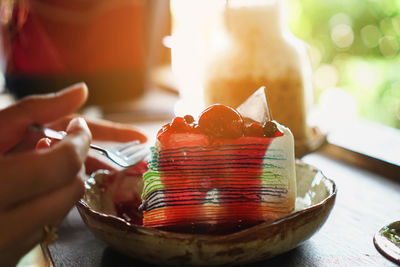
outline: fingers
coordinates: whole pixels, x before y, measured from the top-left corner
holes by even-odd
[[[15,266],[21,256],[25,254],[37,244],[44,240],[44,225],[58,226],[72,206],[80,199],[83,194],[83,183],[77,175],[71,183],[60,189],[51,192],[47,194],[43,194],[20,203],[11,209],[0,212],[0,236],[2,236],[0,243],[0,266]],[[80,125],[80,120],[74,120],[67,129],[71,135],[82,130],[85,126]],[[43,138],[37,144],[37,149],[48,149],[51,145],[51,139]]]
[[[91,130],[94,134],[94,138],[97,140],[124,142],[128,142],[134,140],[138,140],[142,143],[147,142],[147,137],[143,134],[137,129],[131,126],[102,120],[98,120],[94,121],[91,121],[88,123]]]
[[[121,169],[121,167],[120,167],[102,155],[98,153],[89,150],[88,153],[87,157],[84,164],[85,166],[85,173],[90,174],[94,172],[99,169],[105,169],[111,171],[117,171]],[[41,138],[43,139],[39,140],[36,146],[36,149],[42,149],[49,148],[52,144],[52,140],[48,138]]]
[[[86,158],[89,148],[91,142],[92,136],[87,124],[83,118],[74,118],[70,123],[67,128],[67,136],[60,142],[61,146],[64,140],[68,143],[73,144],[76,151],[76,155],[78,156],[81,163],[82,164]]]
[[[40,234],[44,226],[49,224],[54,225],[53,222],[60,221],[68,212],[72,207],[83,195],[84,189],[83,182],[79,179],[75,179],[72,183],[58,190],[54,191],[49,194],[43,195],[28,202],[25,202],[16,208],[2,214],[0,222],[0,231],[1,235],[0,242],[0,253],[14,244],[24,244],[23,246],[19,245],[19,249],[25,250],[29,249],[39,242],[42,241],[43,235]],[[32,238],[26,242],[27,237]]]
[[[102,155],[100,155],[97,153],[89,153],[89,154],[85,162],[85,167],[87,175],[88,174],[90,174],[100,169],[108,170],[113,172],[116,171],[120,171],[122,168],[107,158]]]
[[[139,130],[132,126],[113,122],[102,120],[87,120],[88,125],[93,135],[93,140],[105,141],[128,142],[134,140],[138,140],[143,143],[147,141],[147,137],[139,131]],[[57,130],[64,130],[69,121],[74,116],[67,116],[52,123],[48,126]]]
[[[27,152],[3,158],[0,161],[0,168],[2,171],[2,180],[6,179],[0,188],[0,209],[6,209],[26,200],[62,187],[72,182],[75,178],[82,167],[87,155],[89,146],[91,139],[91,134],[84,120],[80,118],[73,119],[67,129],[67,136],[61,141],[54,145],[50,148]],[[41,146],[44,144],[37,144]]]
[[[81,107],[86,100],[88,93],[87,86],[83,83],[79,83],[57,93],[28,97],[5,109],[0,112],[0,153],[3,153],[15,145],[25,136],[28,131],[28,126],[34,123],[44,124],[65,116],[74,112]]]

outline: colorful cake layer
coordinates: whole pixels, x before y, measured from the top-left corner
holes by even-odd
[[[144,174],[144,187],[142,197],[144,214],[143,225],[150,227],[159,227],[181,231],[203,231],[209,233],[223,230],[227,232],[253,225],[262,221],[271,221],[286,215],[293,210],[295,197],[295,180],[293,146],[293,136],[287,128],[278,125],[272,137],[261,136],[254,131],[246,131],[250,124],[243,123],[242,131],[239,137],[226,137],[222,124],[222,134],[213,135],[210,131],[204,131],[200,118],[198,125],[190,119],[176,128],[177,122],[173,122],[160,131],[156,145],[152,149],[152,158],[148,165],[149,171]],[[231,123],[227,121],[230,128]]]

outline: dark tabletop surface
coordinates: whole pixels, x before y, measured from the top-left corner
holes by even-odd
[[[393,221],[400,220],[400,180],[389,179],[331,158],[319,153],[314,153],[303,157],[304,161],[315,166],[323,171],[326,176],[334,180],[339,188],[335,206],[327,221],[320,231],[295,249],[266,261],[254,263],[254,266],[396,266],[378,253],[373,244],[373,235],[380,227]],[[54,266],[152,266],[123,255],[114,250],[101,241],[97,240],[85,225],[75,207],[65,219],[59,230],[59,239],[49,247],[50,256]]]

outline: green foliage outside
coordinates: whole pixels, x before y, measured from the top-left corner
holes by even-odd
[[[328,65],[334,67],[338,73],[337,86],[347,91],[358,101],[359,115],[364,118],[382,123],[400,129],[400,0],[325,0],[321,1],[311,0],[288,0],[290,13],[290,28],[294,34],[308,43],[313,51],[317,51],[317,59],[312,62],[315,71],[322,65]],[[315,87],[317,97],[326,88],[321,88]]]

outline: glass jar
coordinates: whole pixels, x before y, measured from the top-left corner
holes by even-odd
[[[172,61],[174,72],[177,78],[181,97],[181,105],[177,113],[179,116],[196,106],[196,112],[211,104],[220,103],[236,108],[261,86],[266,86],[268,94],[268,100],[273,119],[290,128],[295,136],[297,155],[302,155],[308,148],[312,132],[307,123],[307,112],[312,103],[312,76],[311,64],[305,43],[298,39],[289,31],[286,13],[287,9],[285,1],[279,0],[172,0],[172,12],[174,20],[174,30],[172,50]]]
[[[263,0],[259,1],[253,0],[242,1],[238,0],[228,0],[221,11],[220,30],[215,30],[216,40],[212,42],[219,45],[211,45],[203,79],[204,97],[206,105],[217,103],[225,104],[236,108],[261,86],[267,86],[268,100],[273,119],[289,127],[292,131],[296,140],[296,145],[303,146],[308,139],[310,132],[307,122],[307,111],[312,102],[311,65],[305,44],[290,33],[285,16],[285,5],[283,0]],[[225,41],[215,41],[221,38],[221,32]]]

